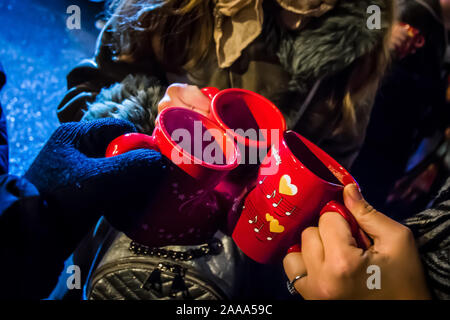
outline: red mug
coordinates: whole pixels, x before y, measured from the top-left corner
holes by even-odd
[[[286,129],[286,122],[281,112],[271,101],[256,93],[248,90],[235,88],[227,89],[221,91],[213,87],[208,87],[201,90],[205,95],[211,99],[210,118],[220,126],[224,130],[230,133],[242,147],[267,151],[273,143],[273,141],[278,141],[280,136]],[[242,134],[241,130],[245,131],[254,129],[258,136],[250,137]],[[241,160],[244,164],[248,164],[248,160],[260,165],[260,161],[256,161],[242,157]],[[265,158],[265,153],[261,158],[261,160]]]
[[[152,197],[158,200],[150,204],[133,230],[125,232],[130,238],[142,244],[150,246],[162,246],[171,244],[186,245],[199,244],[212,237],[219,228],[223,218],[218,211],[218,205],[213,189],[227,173],[237,167],[240,160],[240,153],[232,138],[223,131],[216,123],[196,112],[183,108],[174,107],[163,110],[157,118],[152,136],[134,133],[121,136],[111,142],[106,151],[106,157],[116,156],[132,150],[143,148],[157,150],[171,160],[169,172],[158,191],[158,194]]]
[[[279,141],[280,137],[286,129],[286,122],[283,115],[273,103],[264,97],[254,92],[248,90],[235,88],[227,89],[221,91],[213,87],[208,87],[201,90],[205,95],[211,99],[210,118],[233,137],[240,150],[241,160],[239,167],[235,169],[217,185],[215,189],[221,196],[224,201],[222,208],[227,211],[227,229],[232,231],[239,217],[239,203],[244,195],[254,184],[256,180],[259,166],[266,156],[271,146]]]
[[[233,232],[232,237],[239,248],[249,257],[257,262],[264,264],[279,262],[288,252],[299,251],[299,243],[302,231],[308,227],[317,224],[320,215],[329,211],[340,213],[349,223],[353,234],[357,241],[359,247],[365,248],[365,241],[354,218],[342,203],[344,185],[356,183],[352,176],[332,158],[318,147],[292,130],[284,133],[280,143],[272,148],[261,166],[256,187],[250,192],[246,198],[241,215]]]

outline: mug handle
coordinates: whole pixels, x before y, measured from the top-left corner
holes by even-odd
[[[151,149],[160,152],[157,142],[154,136],[147,135],[138,133],[131,133],[120,136],[112,141],[108,146],[105,153],[105,157],[111,157],[126,153],[133,150],[142,149]]]
[[[350,227],[352,234],[356,241],[359,248],[366,250],[370,241],[362,232],[358,225],[356,220],[347,208],[342,204],[336,201],[329,201],[323,208],[320,213],[320,217],[327,212],[336,212],[340,214],[348,223]],[[301,246],[298,244],[293,246],[289,249],[287,253],[301,252]]]

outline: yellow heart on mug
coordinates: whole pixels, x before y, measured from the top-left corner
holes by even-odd
[[[270,221],[270,232],[275,233],[280,233],[284,232],[285,229],[284,226],[280,225],[278,220],[276,219],[274,219]]]
[[[288,175],[283,175],[280,180],[279,187],[279,193],[282,194],[290,196],[294,196],[297,194],[298,190],[297,186],[293,184],[292,183],[291,177]]]

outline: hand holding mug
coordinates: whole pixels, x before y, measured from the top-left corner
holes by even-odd
[[[394,28],[393,33],[391,37],[391,48],[393,47],[396,49],[398,58],[402,59],[409,55],[414,53],[425,45],[425,39],[418,29],[415,28],[408,24],[402,22],[398,22]]]
[[[287,255],[284,260],[285,271],[290,281],[299,276],[304,276],[295,282],[295,289],[306,299],[430,299],[423,270],[413,236],[409,229],[377,211],[366,202],[355,185],[348,185],[344,190],[344,201],[346,206],[354,216],[359,225],[373,241],[373,245],[366,250],[358,248],[347,223],[340,215],[334,212],[327,212],[322,215],[319,221],[318,227],[310,227],[303,232],[301,238],[301,253],[292,253]],[[380,275],[380,287],[370,290],[367,283],[370,276],[370,267],[379,269]]]
[[[158,105],[158,113],[169,107],[181,107],[193,110],[198,112],[205,116],[209,117],[210,109],[210,102],[209,98],[204,95],[200,89],[196,86],[185,84],[175,83],[168,87],[164,96],[161,100]]]
[[[404,26],[399,23],[397,23],[393,26],[392,33],[390,38],[389,45],[391,50],[398,50],[405,44],[408,39],[408,31]]]

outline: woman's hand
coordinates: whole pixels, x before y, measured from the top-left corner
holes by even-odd
[[[377,211],[364,200],[356,185],[346,186],[344,193],[344,200],[346,206],[354,216],[362,230],[373,240],[373,245],[365,251],[357,247],[347,222],[337,213],[325,213],[320,219],[318,228],[307,228],[302,235],[302,253],[290,253],[284,260],[284,267],[289,280],[293,280],[297,275],[307,275],[294,283],[296,290],[306,299],[426,299],[430,298],[419,256],[412,233],[408,228],[394,221]],[[376,266],[380,273],[380,289],[370,289],[372,271],[368,266]]]
[[[390,49],[393,50],[398,50],[405,44],[409,37],[408,32],[408,30],[402,25],[398,23],[396,23],[393,28],[390,40]]]
[[[197,86],[175,83],[168,87],[164,96],[158,105],[158,113],[159,113],[166,108],[171,107],[182,107],[194,110],[208,117],[210,110],[210,105],[211,101],[205,96]]]

